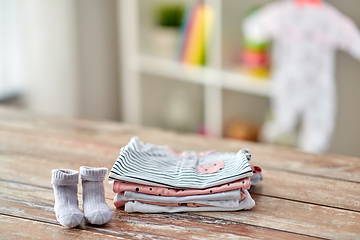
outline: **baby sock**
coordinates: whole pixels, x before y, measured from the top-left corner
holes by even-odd
[[[55,210],[56,217],[59,223],[64,226],[70,228],[74,227],[80,224],[83,218],[83,214],[80,210],[78,206],[77,188],[79,171],[67,170],[57,169],[52,171],[52,178],[51,182],[53,185],[55,200],[54,210]]]
[[[101,225],[109,222],[112,214],[112,210],[107,204],[105,200],[105,195],[103,182],[108,171],[108,168],[93,168],[84,166],[80,168],[80,174],[82,181],[83,208],[85,217],[91,224]]]

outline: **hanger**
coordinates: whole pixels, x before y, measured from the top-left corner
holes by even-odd
[[[320,7],[322,4],[322,0],[293,0],[297,6],[303,7],[307,6],[316,7]]]

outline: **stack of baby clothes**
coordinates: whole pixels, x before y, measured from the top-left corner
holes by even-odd
[[[243,149],[236,153],[208,151],[199,153],[186,151],[180,154],[174,153],[169,147],[156,145],[139,141],[137,137],[133,137],[129,143],[121,149],[119,157],[116,161],[109,175],[109,180],[114,181],[113,190],[116,194],[114,201],[116,207],[125,206],[125,212],[142,212],[147,213],[170,212],[207,211],[232,211],[252,208],[256,204],[247,190],[253,185],[262,180],[261,167],[248,164],[251,157],[247,149]]]

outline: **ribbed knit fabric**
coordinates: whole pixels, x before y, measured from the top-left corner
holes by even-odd
[[[51,182],[53,186],[55,198],[55,203],[54,208],[57,220],[62,225],[66,227],[71,228],[79,225],[83,218],[83,214],[78,207],[77,188],[79,171],[56,169],[52,171],[52,178]]]
[[[82,189],[83,205],[83,209],[86,220],[92,224],[101,225],[106,223],[110,221],[112,213],[111,208],[107,204],[105,200],[105,195],[103,182],[108,171],[108,168],[93,168],[84,166],[80,168],[80,174],[82,181]]]

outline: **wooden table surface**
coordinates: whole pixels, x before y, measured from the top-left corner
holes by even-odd
[[[226,139],[206,138],[197,135],[183,134],[104,121],[94,121],[41,116],[17,109],[1,106],[0,113],[0,239],[172,239],[295,239],[310,238],[333,239],[360,239],[360,158],[329,155],[316,155],[299,152],[291,149]],[[190,150],[202,151],[212,149],[235,152],[244,147],[250,148],[253,157],[251,163],[262,166],[264,181],[249,191],[257,205],[249,211],[180,213],[174,214],[151,214],[127,213],[114,207],[112,201],[115,195],[112,191],[112,187],[108,182],[104,182],[107,202],[113,210],[112,220],[106,225],[99,227],[87,225],[83,228],[66,229],[57,223],[53,209],[54,197],[51,182],[51,170],[60,168],[78,170],[80,166],[105,167],[111,169],[118,155],[120,148],[128,143],[131,137],[137,135],[143,141],[163,145],[168,145],[177,151]],[[81,205],[81,189],[79,185],[79,200]]]

